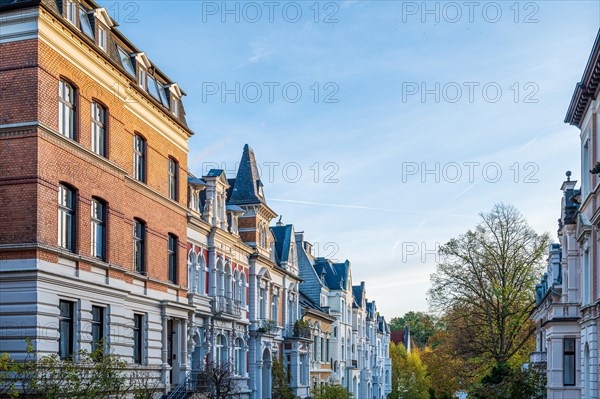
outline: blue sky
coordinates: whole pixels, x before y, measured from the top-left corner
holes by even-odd
[[[600,7],[597,1],[480,2],[340,1],[255,2],[189,1],[101,1],[126,35],[189,94],[185,99],[188,123],[196,133],[190,142],[189,168],[197,175],[215,164],[233,174],[245,143],[253,146],[262,171],[268,204],[319,247],[319,255],[352,260],[354,282],[367,281],[367,294],[389,318],[411,310],[428,310],[426,295],[435,262],[434,248],[477,224],[479,212],[488,211],[497,201],[515,204],[537,231],[556,234],[561,185],[566,170],[572,170],[574,180],[580,177],[578,130],[562,123],[574,88],[580,79],[600,23]]]

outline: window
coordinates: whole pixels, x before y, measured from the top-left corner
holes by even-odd
[[[76,110],[75,101],[75,90],[73,86],[62,79],[59,83],[59,132],[68,138],[75,139],[75,114]]]
[[[58,246],[73,252],[75,251],[75,224],[76,220],[75,205],[75,191],[66,186],[61,184],[59,185],[58,198]]]
[[[324,352],[325,348],[324,343],[324,339],[322,336],[320,339],[320,361],[323,362],[324,362],[325,358],[324,357]]]
[[[59,308],[60,312],[59,317],[59,355],[62,360],[68,358],[73,354],[74,348],[74,329],[73,310],[74,306],[73,302],[63,301],[59,301]]]
[[[178,162],[170,157],[168,163],[168,178],[169,194],[169,198],[170,198],[176,201],[178,200]]]
[[[139,181],[146,182],[146,143],[145,139],[138,135],[134,135],[134,178]]]
[[[134,263],[135,271],[144,274],[145,272],[145,232],[146,228],[145,223],[135,218],[134,223],[134,229],[133,233],[134,245]]]
[[[136,76],[135,70],[132,63],[130,55],[122,48],[117,46],[122,65],[126,71],[134,77]]]
[[[313,360],[316,361],[318,360],[318,338],[315,334],[313,341]]]
[[[145,91],[147,87],[146,70],[140,67],[139,69],[138,67],[138,83]]]
[[[91,228],[91,235],[92,233],[91,242],[92,256],[105,261],[106,249],[106,204],[99,199],[93,198],[92,201]]]
[[[92,306],[92,319],[91,323],[92,343],[92,353],[102,349],[104,333],[105,308],[98,306]]]
[[[172,97],[171,102],[171,109],[173,113],[177,118],[179,114],[179,112],[178,102],[177,98]]]
[[[75,1],[73,0],[67,0],[66,3],[65,8],[66,18],[74,25],[78,24],[77,23],[77,5]]]
[[[575,358],[575,338],[565,338],[563,341],[563,386],[574,386],[575,384],[576,365]]]
[[[234,369],[235,375],[240,376],[244,375],[245,356],[245,352],[243,349],[243,342],[241,338],[236,338],[235,342],[234,355]]]
[[[278,314],[278,310],[279,296],[274,294],[272,296],[272,300],[271,319],[272,319],[276,321],[279,319]]]
[[[590,250],[586,249],[583,254],[583,268],[582,283],[581,281],[582,287],[582,304],[586,305],[590,304],[591,300],[591,287],[592,283],[591,279],[590,254]]]
[[[225,336],[221,334],[220,333],[217,337],[216,346],[216,359],[215,359],[217,364],[223,364],[228,362],[227,349],[227,344]]]
[[[79,11],[79,15],[81,30],[88,36],[93,39],[94,39],[94,35],[93,31],[86,9],[82,7],[80,7]]]
[[[330,357],[330,340],[331,339],[327,338],[326,343],[326,361],[329,362],[331,358]]]
[[[177,282],[177,249],[178,239],[174,235],[170,234],[168,236],[168,278],[170,282],[175,283]]]
[[[158,84],[158,91],[160,95],[160,98],[162,103],[165,107],[169,108],[169,102],[166,95],[165,89],[166,88],[159,83]]]
[[[264,287],[260,287],[259,294],[259,319],[265,319],[266,309],[266,291]]]
[[[591,159],[590,152],[590,140],[586,139],[583,146],[582,155],[582,181],[581,185],[582,191],[582,200],[585,200],[590,191],[591,187],[591,175],[588,171],[594,167],[591,164],[590,157]]]
[[[96,102],[92,102],[92,150],[97,154],[106,157],[106,111],[104,107]]]
[[[107,51],[107,36],[106,32],[107,31],[100,27],[98,29],[97,45],[104,51]]]
[[[136,364],[142,364],[143,344],[143,315],[139,314],[134,314],[133,335],[133,362]]]
[[[148,93],[158,101],[161,102],[161,99],[158,91],[157,82],[155,78],[149,75],[147,77],[147,89]]]

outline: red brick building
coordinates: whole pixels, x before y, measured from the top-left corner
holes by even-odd
[[[115,352],[155,371],[165,385],[179,381],[185,373],[185,360],[188,310],[187,285],[187,168],[188,138],[194,133],[187,127],[181,99],[184,92],[117,30],[107,12],[92,1],[68,0],[0,1],[0,248],[0,315],[13,324],[2,323],[2,350],[19,357],[25,351],[24,337],[35,337],[34,346],[39,353],[58,353],[64,357],[81,349],[92,349],[99,338],[103,338]]]

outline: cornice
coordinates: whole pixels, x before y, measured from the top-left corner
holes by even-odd
[[[600,77],[600,30],[599,30],[581,80],[577,85],[572,96],[564,122],[581,128],[581,124],[585,116],[591,102],[597,98],[599,89]]]

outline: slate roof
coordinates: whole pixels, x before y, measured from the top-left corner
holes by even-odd
[[[361,283],[361,285],[357,285],[352,287],[352,289],[354,300],[354,306],[358,308],[360,308],[362,304],[363,298],[364,287],[364,283]]]
[[[190,176],[188,176],[188,183],[194,185],[196,185],[207,186],[207,182],[203,179]]]
[[[282,226],[276,226],[270,227],[272,233],[275,239],[275,248],[277,257],[280,262],[284,262],[288,260],[290,249],[291,240],[293,239],[293,225],[290,224]]]
[[[224,173],[225,172],[221,169],[213,169],[209,170],[206,176],[209,177],[217,177]]]
[[[254,152],[250,146],[247,143],[244,147],[243,153],[232,190],[230,195],[229,202],[236,205],[251,204],[267,204],[263,196],[259,195],[259,187],[263,186],[261,181],[256,162]]]
[[[318,276],[325,274],[325,283],[329,289],[334,290],[347,289],[349,268],[350,268],[350,264],[347,260],[342,263],[334,263],[327,259],[319,257],[315,259],[314,268]]]
[[[142,51],[126,38],[124,34],[117,28],[118,24],[108,16],[114,25],[105,30],[106,36],[106,51],[100,49],[97,45],[94,39],[88,36],[72,25],[65,23],[78,35],[80,39],[86,42],[91,46],[98,49],[98,54],[104,57],[129,78],[131,83],[135,83],[138,88],[136,73],[132,74],[123,65],[118,49],[121,48],[131,55],[142,53]],[[0,11],[5,11],[27,7],[42,5],[56,14],[62,17],[63,22],[67,20],[62,11],[64,0],[0,0]],[[169,104],[163,104],[162,100],[152,95],[146,90],[140,88],[140,92],[144,93],[145,97],[165,111],[165,114],[172,118],[191,135],[194,135],[187,125],[183,103],[179,98],[175,101],[178,106],[179,112],[177,116],[170,112]],[[150,62],[152,67],[153,76],[161,85],[169,86],[175,83],[163,73],[154,63]],[[102,8],[98,3],[92,0],[85,0],[80,3],[87,8],[94,10]],[[87,15],[92,28],[95,32],[95,27],[96,21],[91,15]],[[166,89],[165,94],[169,99],[169,103],[173,103],[170,91]],[[136,57],[131,57],[132,64],[136,65]],[[186,94],[180,88],[181,94]],[[79,20],[79,13],[77,17]]]

